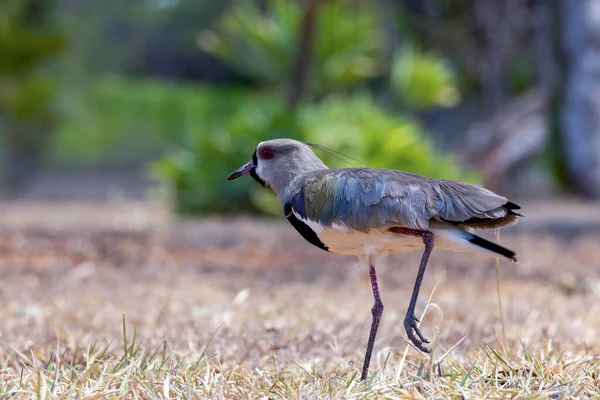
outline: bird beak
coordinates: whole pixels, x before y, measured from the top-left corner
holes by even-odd
[[[252,169],[255,168],[254,162],[252,161],[249,162],[230,174],[227,179],[228,180],[233,180],[238,178],[241,176],[249,174]]]

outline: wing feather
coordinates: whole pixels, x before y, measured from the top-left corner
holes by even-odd
[[[306,212],[305,217],[326,227],[335,224],[344,225],[356,230],[365,231],[375,228],[400,225],[416,229],[427,229],[429,220],[435,215],[435,210],[431,210],[431,200],[426,192],[412,175],[390,170],[362,169],[346,169],[321,171],[306,179],[301,188],[303,194]]]
[[[436,221],[471,227],[493,227],[507,224],[520,215],[512,211],[516,206],[505,198],[479,186],[461,182],[437,180],[399,171],[363,168],[319,170],[304,178],[292,198],[291,204],[295,211],[308,220],[317,222],[326,229],[335,225],[339,225],[366,232],[372,229],[399,226],[422,230],[428,229],[430,221]]]

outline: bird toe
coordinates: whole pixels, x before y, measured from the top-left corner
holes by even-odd
[[[413,344],[416,347],[420,350],[426,353],[431,352],[422,344],[426,343],[430,343],[430,341],[424,337],[418,326],[419,319],[413,314],[408,314],[405,318],[404,325],[409,339]]]

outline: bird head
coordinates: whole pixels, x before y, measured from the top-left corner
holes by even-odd
[[[289,185],[292,180],[299,175],[314,170],[327,168],[307,144],[291,139],[275,139],[260,143],[255,150],[251,161],[250,161],[229,175],[227,179],[230,180],[236,179],[244,175],[249,175],[262,185],[271,188],[278,194]]]

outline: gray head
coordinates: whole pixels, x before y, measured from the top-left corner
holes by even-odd
[[[244,175],[250,174],[254,179],[262,185],[272,188],[278,196],[291,183],[293,179],[305,173],[316,170],[327,168],[307,144],[291,139],[275,139],[262,142],[258,145],[253,155],[253,159],[243,166],[229,175],[228,180],[232,180]]]

